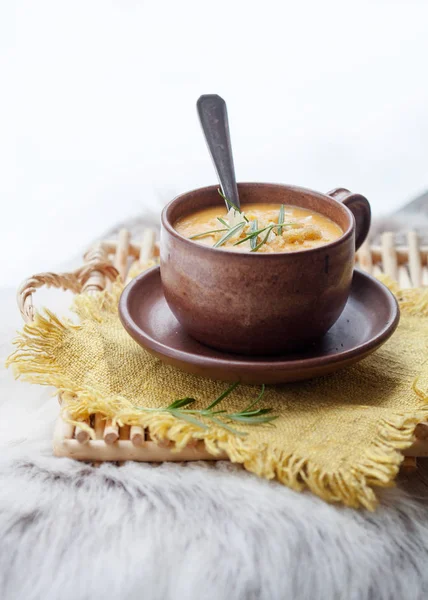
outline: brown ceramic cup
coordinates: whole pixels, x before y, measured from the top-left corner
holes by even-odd
[[[183,237],[173,228],[177,220],[200,209],[216,205],[223,209],[216,186],[198,189],[178,196],[165,207],[162,214],[160,254],[162,284],[169,307],[188,334],[204,344],[223,351],[251,355],[273,355],[300,349],[324,335],[340,316],[349,295],[356,251],[366,238],[370,225],[370,206],[366,198],[342,188],[324,194],[294,186],[259,183],[242,183],[237,185],[242,205],[261,202],[293,205],[319,212],[337,223],[344,232],[339,239],[319,247],[290,253],[241,253],[204,246]]]

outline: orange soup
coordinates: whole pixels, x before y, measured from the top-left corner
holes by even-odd
[[[183,236],[203,245],[240,252],[259,252],[263,253],[282,252],[290,252],[314,248],[331,242],[341,237],[343,233],[342,229],[334,222],[322,214],[295,206],[266,203],[257,203],[242,206],[240,212],[231,208],[229,212],[218,207],[212,207],[198,211],[175,222],[175,229]]]

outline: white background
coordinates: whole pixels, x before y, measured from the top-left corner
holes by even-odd
[[[216,181],[197,120],[194,103],[201,93],[219,93],[227,100],[238,179],[293,183],[325,191],[340,185],[367,195],[376,215],[387,212],[428,188],[427,142],[428,138],[428,1],[354,1],[216,0],[113,0],[0,0],[0,285],[13,286],[32,272],[53,268],[73,255],[116,222],[159,206],[177,193]]]

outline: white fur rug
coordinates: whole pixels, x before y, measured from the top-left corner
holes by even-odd
[[[428,598],[428,468],[424,468],[401,483],[402,489],[383,490],[381,507],[373,514],[328,505],[310,494],[298,494],[276,483],[264,481],[231,464],[167,464],[156,466],[129,463],[120,468],[109,463],[96,468],[67,459],[52,458],[50,440],[58,402],[45,390],[16,381],[3,370],[0,375],[0,600],[95,600],[102,599],[199,600],[319,600],[420,600]],[[13,302],[12,291],[0,296],[0,309],[4,318],[0,331],[1,362],[10,351],[10,341],[14,328],[20,324]]]

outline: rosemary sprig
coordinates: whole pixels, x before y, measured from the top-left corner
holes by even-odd
[[[239,240],[232,245],[238,245],[248,240],[252,240],[267,230],[273,230],[280,227],[280,225],[276,224],[270,224],[260,229],[258,229],[254,231],[250,230],[250,233],[245,237]],[[286,227],[294,225],[291,223],[283,223],[282,222],[281,227]]]
[[[218,192],[219,194],[223,199],[227,205],[229,207],[235,208],[234,209],[234,210],[240,213],[242,211],[230,200],[228,200],[220,188],[218,188]]]
[[[212,230],[201,233],[199,233],[189,237],[189,239],[195,239],[216,233],[221,232],[228,231],[229,228],[224,228],[220,229]]]
[[[260,393],[254,401],[244,409],[244,412],[247,412],[254,408],[261,400],[263,398],[265,391],[265,384],[262,384]]]
[[[226,196],[225,196],[220,188],[218,188],[218,192],[225,202],[227,206],[227,207],[231,207],[236,211],[241,214],[242,214],[242,212],[238,206],[233,203],[233,202],[226,198]],[[249,222],[249,221],[245,215],[243,215],[244,218],[247,223]]]
[[[255,252],[267,242],[270,232],[277,228],[279,236],[284,227],[295,227],[297,224],[291,221],[287,222],[283,222],[277,224],[272,223],[257,230],[258,222],[256,218],[251,222],[250,229],[250,233],[243,238],[236,241],[233,245],[236,246],[250,240],[251,252]],[[226,232],[222,238],[215,243],[213,247],[219,247],[233,237],[247,224],[243,221],[232,227],[227,224],[221,217],[216,217],[219,221],[227,226],[227,228],[208,231],[193,235],[188,239],[194,239],[219,232]],[[262,241],[257,244],[257,238],[265,232],[267,232]]]
[[[251,224],[250,230],[253,234],[258,228],[258,220],[256,219],[254,219]],[[257,236],[258,235],[254,236],[250,239],[250,246],[253,251],[257,244]]]
[[[267,242],[269,235],[274,227],[275,227],[275,225],[271,225],[266,228],[267,230],[266,234],[262,240],[262,241],[257,244],[254,249],[251,250],[251,252],[255,252],[257,251]]]
[[[217,217],[217,220],[227,228],[230,228],[230,225],[222,218],[221,217]]]
[[[285,215],[285,208],[283,203],[280,208],[278,222],[278,235],[282,235],[282,227],[284,223]]]
[[[210,405],[203,409],[194,409],[190,408],[196,401],[194,398],[188,397],[176,400],[166,407],[162,408],[155,408],[137,407],[138,410],[145,412],[165,412],[170,414],[179,419],[183,420],[203,429],[208,429],[208,425],[200,419],[202,418],[227,430],[236,435],[245,436],[246,432],[239,431],[235,429],[228,424],[229,421],[250,425],[257,425],[270,423],[279,417],[271,414],[272,408],[255,408],[264,396],[265,390],[264,384],[256,399],[241,411],[229,413],[225,410],[213,410],[240,384],[237,381],[228,388],[213,401]]]
[[[213,247],[217,248],[221,246],[236,234],[241,231],[244,226],[245,226],[245,222],[241,222],[227,230],[227,232],[215,243]]]
[[[271,225],[258,229],[254,230],[256,231],[251,231],[247,236],[239,240],[232,245],[238,245],[248,240],[251,240],[258,237],[258,236],[269,228],[273,226]]]
[[[239,384],[239,382],[235,382],[230,386],[208,406],[205,410],[208,411],[212,410],[216,405],[217,405],[235,389]]]

